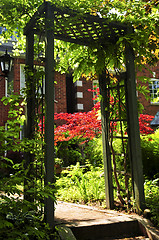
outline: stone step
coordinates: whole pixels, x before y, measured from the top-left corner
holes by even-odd
[[[112,238],[111,239],[106,237],[107,238],[97,239],[98,240],[148,240],[150,239],[144,236],[138,236],[138,237],[124,238],[114,238],[116,239]]]
[[[55,215],[55,222],[58,227],[61,227],[60,235],[62,240],[67,240],[65,239],[74,240],[133,240],[148,239],[155,240],[159,240],[159,231],[151,225],[151,224],[148,220],[138,216],[139,215],[134,215],[124,214],[116,211],[108,210],[100,210],[93,207],[82,205],[63,202],[58,202],[56,206]],[[69,238],[67,238],[66,234],[69,234]]]
[[[65,226],[59,226],[58,229],[59,234],[61,238],[61,240],[76,240],[80,239],[81,240],[81,239],[86,240],[84,239],[91,240],[93,239],[98,240],[145,240],[152,239],[154,238],[150,238],[143,236],[125,237],[121,236],[117,238],[107,237],[98,238],[99,233],[98,232],[97,230],[96,233],[94,236],[92,236],[90,231],[88,231],[87,235],[81,235],[81,234],[80,230],[78,233],[78,228],[77,226],[76,233],[75,235],[73,232],[72,230],[71,232],[71,229]]]
[[[142,232],[138,221],[136,220],[130,220],[132,221],[118,222],[107,224],[101,224],[85,226],[77,226],[79,227],[71,226],[70,228],[72,231],[74,235],[77,240],[97,240],[123,239],[146,239],[147,236],[143,236],[143,232]]]

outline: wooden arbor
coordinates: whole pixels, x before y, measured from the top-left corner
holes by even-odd
[[[98,49],[98,45],[102,46],[103,48],[111,43],[116,43],[120,36],[123,36],[133,31],[131,27],[115,22],[110,22],[106,19],[65,8],[55,6],[49,2],[46,2],[42,4],[26,26],[23,33],[26,35],[26,65],[31,69],[33,69],[34,56],[34,35],[41,35],[45,36],[46,47],[45,54],[45,103],[46,107],[45,114],[45,154],[46,184],[53,182],[54,176],[54,108],[54,39],[63,40],[82,45],[94,47]],[[133,50],[130,45],[126,42],[125,50],[126,68],[124,89],[127,103],[126,120],[128,123],[129,132],[128,136],[129,144],[129,154],[130,158],[134,195],[136,203],[138,209],[144,209],[144,198],[143,177],[140,144],[139,128],[137,108],[135,71]],[[103,148],[106,194],[106,199],[107,207],[111,209],[113,208],[113,195],[112,172],[111,161],[112,155],[110,147],[110,116],[106,110],[109,109],[110,102],[108,97],[111,89],[114,88],[107,82],[105,71],[103,68],[103,72],[99,77],[99,84],[102,97],[101,104]],[[32,136],[34,121],[34,94],[30,95],[27,100],[26,137],[31,138]],[[46,221],[52,226],[54,223],[54,204],[50,197],[45,201],[45,209]],[[32,85],[32,78],[26,80],[29,81],[31,87]],[[27,161],[32,161],[31,156],[29,156]],[[119,121],[116,117],[114,121]],[[125,120],[120,119],[120,123]],[[34,93],[33,87],[31,88]],[[119,89],[119,86],[115,86]]]

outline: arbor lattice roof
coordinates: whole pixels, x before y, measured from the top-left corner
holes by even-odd
[[[26,26],[24,30],[25,35],[32,30],[38,34],[44,34],[45,31],[44,20],[45,13],[47,8],[47,4],[51,4],[52,13],[54,16],[54,33],[55,39],[66,41],[82,45],[96,45],[100,44],[104,46],[111,43],[115,43],[119,38],[121,36],[125,35],[127,27],[126,25],[118,22],[113,22],[106,18],[101,18],[100,16],[96,16],[85,13],[81,11],[77,11],[67,8],[59,7],[54,5],[49,2],[44,2],[40,7]]]

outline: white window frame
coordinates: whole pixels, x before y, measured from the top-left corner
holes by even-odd
[[[79,110],[84,110],[84,105],[80,103],[79,102],[76,106],[76,109]]]
[[[74,84],[75,87],[82,87],[83,85],[83,84],[82,80],[77,80]]]
[[[8,78],[6,76],[5,79],[5,96],[8,97],[14,92],[14,86],[10,85],[10,87],[9,85],[10,82]],[[11,89],[7,87],[9,86],[10,88],[12,86],[13,87],[9,93],[9,89]],[[10,81],[12,82],[12,84],[14,84],[14,80]]]
[[[5,123],[5,131],[9,130],[8,129],[8,123]],[[4,151],[4,155],[6,158],[7,154],[7,150]],[[5,139],[5,144],[6,146],[7,142]]]
[[[78,98],[83,98],[83,92],[76,92],[75,97]]]
[[[151,78],[149,83],[150,97],[151,101],[150,99],[151,104],[158,105],[159,105],[159,100],[158,98],[158,102],[153,101],[157,96],[159,99],[159,79],[155,78]]]
[[[24,87],[25,89],[25,71],[24,70],[25,64],[20,64],[20,91],[21,95],[23,93],[21,92]]]

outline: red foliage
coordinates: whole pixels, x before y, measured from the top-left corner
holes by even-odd
[[[98,102],[93,108],[92,110],[86,113],[87,112],[80,112],[71,114],[65,113],[58,113],[60,114],[55,113],[55,120],[64,120],[67,122],[61,126],[58,126],[55,130],[55,144],[59,141],[67,141],[75,137],[80,138],[84,141],[86,141],[92,139],[97,136],[101,133],[101,122],[99,118],[98,120],[98,110],[100,106]]]
[[[80,112],[72,114],[65,113],[55,114],[55,120],[59,120],[58,119],[67,121],[66,122],[66,123],[61,126],[58,126],[55,130],[55,144],[59,141],[67,141],[75,137],[76,137],[83,140],[83,142],[92,139],[100,134],[101,134],[101,121],[99,118],[98,111],[100,108],[100,103],[98,102],[93,108],[92,110],[86,113],[87,112]],[[148,115],[140,114],[139,121],[140,133],[143,134],[150,134],[154,132],[150,127],[149,121],[150,122],[153,118],[153,116]],[[116,128],[113,130],[116,131]]]
[[[151,120],[155,117],[150,115],[144,114],[140,114],[139,121],[139,126],[141,135],[142,134],[150,134],[154,132],[154,131],[150,126],[150,121],[153,121]]]
[[[97,102],[90,112],[79,112],[71,114],[65,113],[55,113],[55,117],[54,115],[55,120],[62,120],[62,122],[66,122],[64,124],[59,126],[55,128],[55,145],[60,141],[67,141],[75,137],[82,140],[83,143],[87,141],[92,139],[100,134],[101,134],[101,121],[99,117],[98,111],[100,108],[100,104],[101,103]],[[154,132],[150,127],[150,121],[155,117],[148,115],[140,114],[139,121],[140,133],[143,134],[150,134]],[[113,131],[117,131],[116,126],[114,123],[110,126]],[[111,99],[111,103],[112,105],[114,100],[112,97]],[[38,126],[41,127],[41,124]]]

